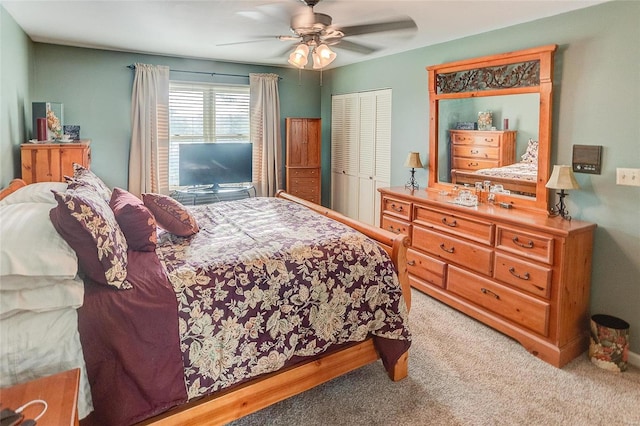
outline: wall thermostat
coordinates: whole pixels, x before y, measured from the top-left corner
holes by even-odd
[[[590,145],[573,145],[573,152],[572,167],[574,172],[582,173],[599,174],[601,173],[601,168],[602,146]]]

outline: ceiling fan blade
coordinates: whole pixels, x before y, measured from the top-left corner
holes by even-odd
[[[347,40],[342,39],[339,43],[331,46],[332,47],[343,49],[363,54],[369,54],[379,50],[379,49],[364,45],[359,43],[355,43]]]
[[[413,29],[417,28],[417,26],[413,20],[409,18],[403,20],[383,22],[359,25],[343,27],[339,29],[344,33],[344,37],[391,31]]]
[[[242,41],[225,43],[216,44],[216,46],[227,46],[245,44],[256,43],[268,41],[278,40],[282,37],[287,37],[289,36],[256,36],[259,38],[255,39]]]

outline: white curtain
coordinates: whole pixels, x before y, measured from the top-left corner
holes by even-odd
[[[143,193],[150,192],[168,194],[169,190],[168,179],[169,129],[169,67],[135,63],[135,76],[132,93],[132,136],[129,163],[129,191],[139,196]]]
[[[251,113],[250,138],[253,145],[253,179],[256,190],[258,196],[273,196],[278,189],[282,188],[282,168],[283,164],[280,125],[280,109],[278,89],[278,74],[262,74],[250,73],[250,107]]]

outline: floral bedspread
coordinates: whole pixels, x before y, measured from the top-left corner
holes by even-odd
[[[524,162],[520,162],[505,166],[496,168],[479,169],[475,171],[475,173],[484,175],[488,177],[495,177],[519,179],[527,181],[537,181],[537,163]]]
[[[252,198],[244,200],[192,207],[192,212],[200,228],[200,232],[189,238],[174,237],[159,244],[157,252],[177,296],[180,337],[187,393],[190,399],[221,389],[255,376],[280,369],[290,358],[320,354],[334,344],[361,341],[370,336],[402,342],[408,348],[411,336],[407,327],[407,311],[394,267],[387,254],[375,242],[350,228],[294,203],[274,198]]]

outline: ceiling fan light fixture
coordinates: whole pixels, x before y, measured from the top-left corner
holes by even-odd
[[[301,42],[296,48],[289,56],[288,62],[292,65],[298,68],[304,68],[308,62],[309,47],[305,44]]]
[[[325,44],[321,44],[315,48],[312,55],[313,59],[313,69],[321,69],[328,65],[334,61],[337,55]]]

